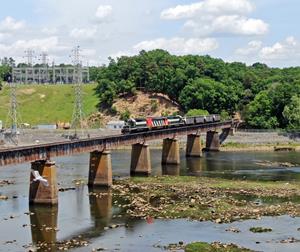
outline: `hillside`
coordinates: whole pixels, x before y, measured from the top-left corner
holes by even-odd
[[[72,117],[74,102],[74,89],[73,85],[25,85],[18,87],[17,94],[18,103],[21,119],[23,123],[28,123],[32,125],[47,123],[52,124],[59,121],[70,122]],[[87,115],[97,111],[96,106],[98,102],[98,99],[94,92],[95,84],[90,84],[88,85],[84,85],[83,89],[84,111]],[[9,89],[6,85],[0,93],[0,121],[6,122],[8,111],[10,101],[9,96]]]
[[[170,115],[176,113],[181,112],[180,107],[166,96],[162,94],[152,93],[147,93],[139,91],[134,95],[120,96],[114,100],[112,107],[118,112],[114,115],[106,112],[101,112],[93,113],[89,118],[89,125],[99,125],[99,121],[101,121],[100,125],[106,125],[106,123],[112,120],[119,120],[121,115],[128,110],[130,117],[137,118],[144,118],[148,116],[160,116],[165,114]]]
[[[17,96],[20,114],[22,122],[32,125],[41,124],[54,124],[57,122],[70,122],[72,117],[74,102],[74,89],[73,85],[24,85],[17,88]],[[134,96],[120,97],[116,99],[113,105],[118,113],[114,115],[103,113],[97,111],[97,105],[99,100],[94,91],[96,84],[83,85],[83,102],[84,112],[88,119],[91,126],[99,127],[99,125],[104,126],[109,120],[118,120],[120,116],[127,109],[132,117],[160,116],[162,114],[171,114],[179,111],[179,107],[175,104],[167,97],[161,94],[154,94],[139,92]],[[6,122],[9,106],[9,89],[6,85],[0,93],[0,120]]]

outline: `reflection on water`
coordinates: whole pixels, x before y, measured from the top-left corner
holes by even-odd
[[[204,171],[208,168],[206,168],[206,163],[204,159],[202,158],[186,158],[186,165],[188,173],[189,174],[194,176],[197,175],[201,175],[203,171]]]
[[[89,194],[90,210],[91,218],[94,223],[94,226],[96,230],[102,230],[109,225],[110,222],[112,217],[112,193],[111,189],[99,188],[95,187],[91,187],[90,189],[89,187]]]
[[[180,166],[178,165],[162,165],[162,175],[177,176],[181,175],[180,174]]]
[[[30,214],[31,233],[32,237],[32,243],[34,247],[41,247],[41,243],[47,243],[47,251],[57,251],[55,246],[56,242],[57,227],[58,207],[56,206],[51,207],[45,206],[29,206]],[[38,251],[44,251],[45,247],[37,250]]]
[[[118,205],[121,199],[116,198],[110,189],[90,188],[84,185],[79,186],[73,191],[59,192],[59,207],[48,208],[28,205],[28,196],[30,164],[0,168],[1,179],[14,180],[16,184],[0,187],[0,194],[7,195],[9,200],[0,202],[0,251],[24,251],[24,245],[32,244],[36,246],[44,242],[50,244],[48,251],[55,251],[55,243],[80,236],[91,239],[92,244],[89,250],[85,247],[76,249],[80,251],[90,251],[95,246],[114,249],[119,249],[123,251],[158,251],[152,247],[160,240],[168,242],[178,242],[178,234],[171,232],[176,229],[182,229],[183,233],[190,232],[191,234],[181,238],[200,240],[201,234],[197,230],[205,229],[211,231],[205,233],[204,240],[209,241],[219,240],[224,234],[224,230],[216,230],[214,223],[198,223],[194,237],[189,230],[193,230],[193,224],[183,221],[165,222],[140,220],[128,218],[124,212]],[[266,161],[274,163],[287,162],[300,165],[300,156],[298,152],[288,153],[205,153],[202,158],[185,158],[185,152],[181,151],[181,165],[161,166],[161,150],[151,150],[152,175],[176,175],[211,176],[232,179],[238,178],[245,179],[300,181],[300,167],[286,168],[273,166],[265,167],[257,164],[262,161]],[[78,179],[87,181],[89,156],[85,154],[71,157],[56,158],[59,187],[74,187],[73,180]],[[130,176],[130,151],[113,151],[112,158],[113,174],[123,177]],[[282,200],[299,202],[299,198],[287,199],[256,198],[246,199],[259,204],[280,204]],[[234,242],[242,244],[242,237],[224,240],[224,242]],[[289,220],[295,231],[300,226],[299,219],[295,220],[296,224]],[[105,230],[113,224],[121,224],[119,228]],[[266,248],[262,247],[254,245],[253,248]],[[32,215],[23,214],[31,211]],[[11,244],[6,242],[17,240]],[[299,239],[300,232],[296,233]],[[281,233],[282,238],[287,238]],[[121,244],[118,248],[117,244]]]

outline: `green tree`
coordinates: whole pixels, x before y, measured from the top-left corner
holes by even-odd
[[[272,115],[272,101],[269,96],[267,91],[261,91],[255,98],[248,106],[246,117],[246,121],[248,125],[254,128],[270,129],[278,127],[279,124],[276,117]]]
[[[116,96],[116,85],[114,82],[107,79],[101,79],[98,81],[98,85],[96,89],[96,93],[97,93],[100,99],[99,106],[101,108],[110,109]]]
[[[296,95],[291,98],[291,102],[287,105],[285,107],[283,113],[284,118],[287,120],[288,124],[288,128],[293,129],[300,129],[300,96]]]
[[[135,85],[132,81],[128,80],[122,80],[118,83],[117,88],[117,93],[122,94],[132,94],[132,95],[134,94],[136,90]]]
[[[239,100],[234,91],[231,87],[228,87],[222,83],[207,78],[203,79],[199,78],[190,82],[182,91],[179,98],[180,103],[186,112],[191,109],[201,109],[206,110],[210,113],[218,114],[222,110],[234,111]]]

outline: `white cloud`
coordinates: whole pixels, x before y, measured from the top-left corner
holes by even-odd
[[[205,36],[209,35],[213,33],[227,34],[240,35],[262,35],[268,32],[268,24],[264,23],[261,19],[248,19],[248,18],[235,15],[231,16],[220,16],[215,18],[209,22],[205,20],[203,21],[198,21],[190,20],[185,23],[184,26],[185,29],[192,30],[196,34],[201,36]]]
[[[0,22],[0,31],[4,33],[7,33],[14,32],[23,28],[24,28],[25,24],[23,21],[18,21],[13,18],[9,16],[8,15],[5,19]]]
[[[109,57],[114,58],[112,59],[116,59],[123,56],[132,56],[137,54],[139,50],[137,49],[130,51],[119,51],[115,53],[109,55]]]
[[[7,36],[7,34],[0,33],[0,41],[3,41]]]
[[[293,58],[295,58],[299,59],[300,53],[300,46],[298,41],[292,36],[286,38],[283,42],[278,42],[271,46],[263,47],[260,51],[259,55],[261,59],[268,61],[277,60],[285,60]]]
[[[262,43],[261,41],[253,40],[255,41],[250,41],[246,47],[237,49],[235,52],[237,55],[241,55],[246,56],[251,55],[249,56],[253,55],[253,54],[258,52],[262,47]]]
[[[70,50],[70,48],[65,46],[61,45],[57,37],[53,36],[54,37],[49,37],[40,39],[24,40],[18,40],[15,42],[11,44],[1,44],[0,42],[0,55],[2,55],[13,56],[17,61],[24,61],[24,59],[22,60],[22,56],[24,55],[24,51],[30,49],[34,50],[37,56],[42,51],[48,52],[55,56],[55,57],[59,57],[63,55],[68,53]]]
[[[47,35],[54,35],[58,33],[58,29],[55,27],[49,28],[51,27],[43,27],[41,31],[43,31],[41,32]]]
[[[262,35],[268,32],[268,25],[263,20],[247,17],[246,15],[251,13],[254,9],[254,5],[248,0],[206,0],[188,5],[179,5],[173,8],[167,9],[161,12],[161,19],[174,20],[185,19],[184,30],[188,32],[191,31],[194,35],[201,36],[208,36],[214,33],[240,35]]]
[[[172,53],[177,55],[188,54],[200,54],[209,52],[214,50],[218,48],[218,44],[216,40],[212,38],[199,39],[197,38],[186,39],[184,38],[175,37],[170,39],[160,38],[153,40],[143,41],[134,46],[133,49],[136,51],[145,50],[162,49],[167,50]]]
[[[96,16],[96,21],[100,22],[104,22],[109,20],[111,18],[113,11],[113,10],[112,6],[108,5],[99,5],[96,11],[95,18]]]
[[[260,41],[250,41],[246,46],[242,48],[238,48],[235,52],[235,56],[236,56],[235,60],[243,61],[251,64],[258,61],[266,63],[273,66],[280,66],[278,67],[286,66],[286,64],[293,65],[299,65],[300,49],[300,43],[295,37],[291,36],[280,42],[275,42],[274,44],[269,46],[265,45]]]
[[[212,15],[214,16],[228,14],[243,14],[250,13],[255,7],[247,0],[205,0],[200,2],[187,5],[178,5],[175,7],[167,9],[162,11],[161,16],[162,19],[169,19],[171,20],[178,19],[195,18],[199,16],[208,15]]]
[[[91,26],[93,27],[85,28],[75,28],[70,31],[70,35],[72,38],[86,40],[93,39],[95,36],[98,30],[96,26]]]

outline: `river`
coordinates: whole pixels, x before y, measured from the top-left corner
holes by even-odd
[[[90,243],[73,250],[78,251],[91,251],[98,248],[105,248],[109,251],[161,251],[163,246],[176,242],[204,241],[208,242],[217,241],[228,243],[232,242],[245,247],[262,251],[300,251],[300,243],[285,243],[279,242],[290,237],[300,239],[300,232],[296,230],[300,227],[300,218],[292,218],[288,216],[272,217],[266,217],[260,220],[241,221],[229,224],[217,224],[210,222],[202,222],[183,220],[140,220],[128,218],[116,201],[110,190],[103,191],[103,196],[99,198],[91,197],[93,190],[88,188],[83,182],[87,182],[89,155],[85,154],[76,156],[56,158],[59,188],[75,188],[75,190],[59,192],[59,208],[29,207],[28,200],[30,164],[25,164],[0,168],[1,180],[14,180],[14,184],[0,187],[0,195],[6,195],[9,199],[0,201],[0,251],[30,251],[38,241],[56,242],[68,240],[76,237],[80,239],[88,239]],[[182,150],[181,153],[181,166],[161,166],[161,150],[151,150],[152,175],[185,175],[218,177],[230,179],[260,180],[269,181],[300,181],[300,155],[296,152],[283,153],[279,152],[229,152],[207,153],[200,159],[194,158],[186,159]],[[129,176],[130,158],[130,151],[122,150],[112,152],[113,175],[116,178]],[[263,234],[255,234],[250,232],[248,228],[254,225],[266,225],[272,228],[274,232]],[[225,232],[230,227],[240,228],[241,233]],[[295,164],[295,167],[283,167],[286,163]],[[48,251],[55,251],[54,247],[50,247]],[[101,189],[94,189],[96,193]],[[80,184],[75,186],[74,181]],[[39,251],[47,251],[43,249]]]

